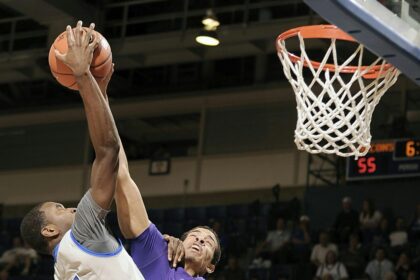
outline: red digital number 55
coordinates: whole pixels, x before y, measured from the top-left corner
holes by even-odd
[[[375,172],[377,167],[376,168],[375,157],[364,157],[357,160],[359,161],[357,163],[358,167],[358,173],[361,174],[369,173],[370,174]]]

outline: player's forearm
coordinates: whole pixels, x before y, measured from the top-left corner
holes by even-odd
[[[98,85],[93,76],[89,71],[85,75],[77,77],[77,82],[83,101],[88,124],[90,137],[97,157],[100,157],[106,153],[112,152],[118,155],[119,147],[119,142],[117,128],[107,101],[102,94]]]
[[[117,184],[114,196],[117,208],[118,221],[121,232],[126,239],[131,239],[140,235],[149,225],[149,220],[147,212],[139,189],[131,177],[129,170],[127,157],[119,135],[117,134],[120,147],[118,158],[119,161],[117,177]],[[105,100],[108,102],[107,89],[107,84],[101,82],[99,86]]]
[[[125,177],[131,177],[129,172],[128,161],[123,145],[120,138],[119,139],[118,137],[120,146],[119,155],[119,167],[117,180]]]
[[[120,229],[124,237],[128,239],[136,238],[148,228],[149,224],[149,220],[145,206],[139,190],[132,178],[128,177],[124,178],[120,177],[117,180],[117,185],[115,193],[115,203],[116,201],[118,220]]]
[[[128,161],[122,144],[119,153],[119,166],[117,178],[117,185],[115,193],[115,200],[117,208],[118,220],[121,232],[125,238],[130,239],[137,237],[149,226],[149,220],[147,212],[139,189],[131,177],[128,168]]]

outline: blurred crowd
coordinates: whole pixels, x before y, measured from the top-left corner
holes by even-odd
[[[36,251],[24,244],[19,236],[12,237],[11,248],[4,251],[0,259],[0,280],[5,280],[10,279],[14,277],[25,276],[29,276],[33,274],[38,262],[39,258]]]
[[[354,279],[389,280],[411,280],[418,279],[420,272],[420,203],[417,207],[411,220],[407,221],[400,217],[389,217],[376,208],[372,200],[366,198],[361,209],[353,209],[351,197],[343,197],[341,211],[335,214],[335,221],[329,228],[313,230],[310,216],[301,214],[299,201],[295,199],[286,203],[275,203],[262,205],[258,202],[246,205],[207,207],[207,209],[171,209],[158,215],[151,210],[151,217],[158,220],[157,225],[164,232],[178,236],[183,230],[195,225],[207,223],[217,232],[220,237],[223,255],[215,273],[205,278],[211,280],[242,280],[319,279],[323,280]],[[3,230],[0,251],[0,280],[46,280],[53,279],[53,262],[50,257],[38,256],[36,252],[24,244],[16,231],[13,235]],[[109,220],[112,229],[118,233],[118,222],[114,219]],[[180,231],[170,231],[176,229]]]
[[[276,219],[275,228],[268,231],[263,239],[258,241],[255,247],[249,253],[252,257],[244,255],[230,255],[226,264],[219,272],[210,278],[215,279],[227,279],[231,280],[250,279],[254,280],[305,279],[335,279],[410,280],[418,279],[420,270],[420,203],[417,207],[415,213],[409,222],[400,217],[391,218],[384,215],[374,206],[374,202],[368,198],[363,203],[363,207],[358,211],[352,207],[352,201],[350,197],[343,197],[342,202],[342,210],[336,215],[335,222],[328,228],[316,231],[311,230],[310,217],[303,215],[296,221],[280,216]],[[230,253],[228,248],[224,253]]]

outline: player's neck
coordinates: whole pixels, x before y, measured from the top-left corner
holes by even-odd
[[[199,276],[193,264],[186,262],[184,268],[185,272],[189,274],[189,275],[193,277],[198,276]]]
[[[63,237],[64,236],[60,234],[59,236],[53,239],[50,239],[48,242],[48,251],[53,257],[54,251],[54,250],[56,247],[61,241]]]

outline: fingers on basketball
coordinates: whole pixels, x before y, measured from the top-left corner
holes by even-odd
[[[74,78],[72,71],[64,64],[65,56],[68,50],[72,48],[76,42],[75,36],[77,32],[69,26],[67,26],[66,31],[59,35],[51,46],[49,56],[49,63],[52,74],[61,85],[74,90],[78,90],[77,84]],[[110,46],[106,39],[98,32],[94,30],[95,25],[91,24],[89,28],[82,28],[80,25],[81,31],[86,33],[84,39],[89,39],[89,43],[88,47],[92,49],[93,55],[90,70],[97,81],[102,81],[113,71],[112,54]],[[90,37],[88,35],[90,31]]]

